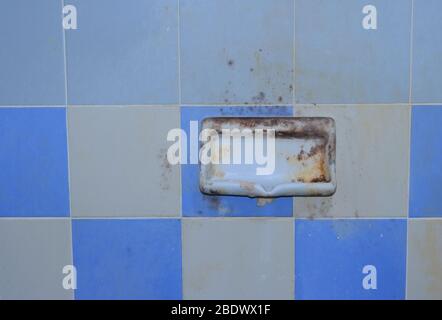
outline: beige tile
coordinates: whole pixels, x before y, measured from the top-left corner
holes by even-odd
[[[63,267],[72,263],[70,219],[0,219],[0,299],[73,299],[73,290],[67,290],[63,288]]]
[[[294,255],[293,224],[292,219],[219,219],[210,218],[206,219],[183,219],[183,291],[184,299],[293,299]]]
[[[113,107],[102,106],[88,107],[72,106],[68,112],[69,134],[69,157],[71,184],[72,215],[77,217],[134,216],[180,216],[180,173],[179,165],[170,165],[166,159],[167,149],[171,143],[166,140],[168,131],[174,128],[179,128],[179,108],[163,106],[159,107],[147,106]]]
[[[405,105],[349,105],[345,106],[323,105],[295,106],[295,116],[324,116],[334,118],[336,123],[336,143],[337,153],[336,157],[337,191],[332,197],[295,198],[294,210],[295,216],[312,218],[323,217],[391,217],[406,216],[408,188],[409,138],[409,106]]]
[[[408,244],[408,260],[407,283],[407,299],[442,299],[442,220],[418,220],[414,219],[409,221]]]

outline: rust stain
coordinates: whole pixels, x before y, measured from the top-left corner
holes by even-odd
[[[330,175],[328,170],[328,166],[326,166],[324,156],[323,154],[318,154],[311,157],[313,161],[306,162],[302,162],[304,169],[294,175],[293,179],[295,181],[303,182],[307,183],[311,183],[330,182]]]
[[[215,176],[219,178],[223,178],[225,175],[225,173],[219,170],[215,170],[214,175]]]
[[[293,175],[291,179],[293,182],[312,183],[326,182],[330,182],[331,178],[330,176],[329,167],[327,163],[326,148],[324,144],[319,144],[312,147],[309,152],[305,152],[303,149],[296,155],[290,156],[286,158],[289,163],[295,165],[301,165],[302,170]]]
[[[275,200],[272,198],[257,198],[256,201],[257,201],[257,205],[258,207],[262,207],[267,205],[273,202]]]
[[[215,118],[210,118],[212,128],[221,133],[221,129],[227,126],[236,127],[240,129],[249,128],[253,130],[256,129],[275,129],[275,133],[276,137],[287,138],[304,138],[315,137],[325,139],[324,143],[328,143],[327,139],[329,135],[328,131],[331,125],[333,120],[329,118],[322,118],[318,117],[314,118],[303,118],[302,121],[293,121],[293,118],[279,117],[266,118],[262,117],[239,117],[235,118],[229,117],[219,117]],[[333,145],[329,148],[333,149]],[[334,140],[329,142],[334,143]]]
[[[253,183],[245,181],[240,181],[239,183],[241,188],[251,193],[253,193],[255,189],[255,185]]]

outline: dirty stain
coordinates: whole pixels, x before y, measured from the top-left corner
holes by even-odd
[[[160,152],[157,156],[161,163],[161,177],[160,186],[161,190],[165,191],[170,189],[170,178],[172,171],[172,167],[167,158],[167,150],[164,148],[160,148]]]
[[[333,207],[333,198],[331,197],[324,197],[320,199],[319,198],[313,199],[312,200],[314,201],[308,201],[306,204],[306,209],[308,213],[308,219],[313,220],[317,218],[318,217],[325,218],[329,217],[329,213],[330,211]]]
[[[256,199],[257,203],[258,208],[259,207],[263,207],[267,205],[272,203],[274,200],[274,198],[258,198]]]
[[[212,195],[210,196],[204,196],[204,200],[207,201],[209,208],[214,210],[219,213],[223,215],[226,215],[230,213],[231,211],[231,209],[225,206],[221,200],[220,196]]]
[[[250,104],[282,103],[291,101],[293,89],[293,77],[294,71],[292,65],[289,61],[274,61],[272,55],[267,54],[262,48],[256,48],[237,57],[233,52],[229,52],[228,48],[223,48],[220,57],[222,62],[225,66],[227,79],[225,86],[222,86],[220,92],[220,100],[227,104],[239,103]],[[250,96],[239,97],[238,89],[244,86],[251,93]],[[237,75],[247,75],[246,79],[240,79]],[[241,58],[249,57],[248,59],[241,62]]]
[[[437,223],[425,224],[425,240],[421,242],[420,249],[422,262],[424,260],[424,272],[429,279],[426,289],[429,296],[440,296],[442,288],[442,258],[441,254],[442,250],[442,243],[441,239],[442,231],[442,226],[440,222],[435,222]]]
[[[261,91],[262,92],[259,92],[256,96],[252,97],[252,102],[257,103],[264,103],[266,101],[266,97],[265,93]]]
[[[240,181],[239,183],[241,188],[247,191],[251,194],[253,194],[255,190],[255,184],[247,181]]]
[[[343,240],[358,234],[361,227],[366,228],[372,228],[372,227],[371,223],[363,226],[358,224],[351,221],[339,220],[332,220],[332,227],[335,233],[337,241],[338,240]]]
[[[214,170],[214,174],[212,174],[216,177],[220,178],[224,178],[225,174],[225,173],[219,170]]]

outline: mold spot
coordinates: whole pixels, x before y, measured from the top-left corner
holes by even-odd
[[[208,206],[212,209],[216,211],[221,214],[226,215],[224,214],[229,214],[231,211],[228,207],[224,206],[219,196],[204,196],[204,199],[208,202]]]
[[[266,97],[265,93],[261,91],[262,92],[259,92],[256,96],[252,97],[252,101],[256,103],[262,103],[264,102]]]
[[[350,221],[341,220],[337,220],[332,222],[332,227],[335,233],[337,241],[338,240],[342,240],[351,237],[358,232],[361,227],[361,226],[357,225]],[[371,228],[371,224],[365,227]]]

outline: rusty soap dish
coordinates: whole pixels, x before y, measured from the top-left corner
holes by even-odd
[[[335,123],[332,118],[318,117],[277,117],[271,118],[227,117],[205,118],[202,123],[200,150],[200,192],[211,195],[232,195],[254,197],[305,196],[331,196],[336,190],[336,176],[335,172],[336,144]],[[271,155],[267,151],[275,150],[273,165]],[[270,140],[264,139],[274,135],[273,149]],[[259,151],[268,158],[266,162],[259,155]],[[264,144],[264,149],[258,147]]]

